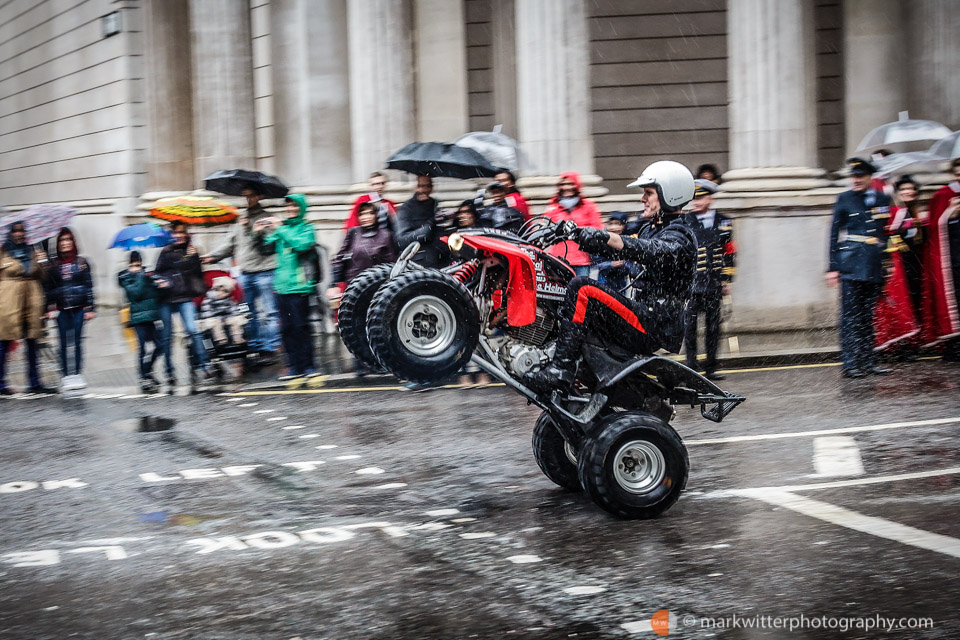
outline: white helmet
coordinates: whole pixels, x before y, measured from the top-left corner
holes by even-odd
[[[694,179],[690,171],[683,164],[673,161],[658,161],[648,166],[636,180],[628,185],[628,187],[656,187],[662,212],[670,213],[678,211],[693,199],[695,187]]]

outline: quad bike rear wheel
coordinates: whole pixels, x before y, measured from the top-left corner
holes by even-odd
[[[576,455],[571,446],[565,442],[553,420],[547,412],[543,412],[539,418],[534,429],[532,441],[534,454],[537,462],[546,477],[559,486],[570,491],[579,492],[583,490],[578,474],[577,461]]]
[[[372,351],[381,365],[401,379],[424,383],[438,381],[456,373],[468,362],[478,344],[480,323],[479,312],[469,292],[459,281],[439,271],[425,269],[405,273],[382,286],[371,301],[367,318],[367,337]]]
[[[381,366],[374,355],[367,340],[366,321],[370,304],[376,293],[384,283],[388,281],[393,263],[374,266],[364,271],[351,281],[342,295],[338,312],[338,327],[342,341],[346,347],[360,363],[375,370],[380,370]]]
[[[578,456],[578,474],[584,489],[599,506],[618,517],[626,519],[643,519],[654,518],[664,513],[678,500],[687,480],[689,468],[688,455],[680,437],[671,426],[650,414],[639,412],[619,412],[606,417],[594,432],[585,439]]]

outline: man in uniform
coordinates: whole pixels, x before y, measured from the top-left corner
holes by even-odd
[[[589,332],[604,342],[634,353],[652,353],[661,348],[677,353],[682,345],[684,313],[692,288],[696,256],[696,238],[692,230],[682,219],[679,211],[693,198],[694,184],[690,171],[678,162],[659,161],[649,166],[638,179],[627,186],[644,188],[643,200],[655,213],[654,218],[638,239],[588,227],[575,228],[570,236],[584,251],[610,259],[635,262],[640,270],[632,299],[585,276],[576,277],[569,283],[561,312],[561,330],[553,360],[546,368],[524,376],[525,384],[544,394],[553,389],[570,387],[574,381],[583,343]]]
[[[826,278],[829,286],[835,287],[839,278],[842,290],[841,297],[840,336],[843,365],[842,375],[849,378],[861,378],[869,374],[884,375],[890,372],[875,365],[873,316],[876,303],[881,292],[884,278],[882,259],[886,244],[885,228],[889,220],[891,201],[887,195],[872,188],[872,176],[876,169],[872,164],[860,158],[852,158],[847,161],[853,189],[840,194],[835,207],[830,239],[829,269]]]
[[[699,314],[704,313],[706,324],[706,351],[705,376],[711,380],[721,380],[725,377],[717,373],[717,353],[720,331],[722,298],[735,273],[735,248],[732,238],[732,222],[712,208],[712,196],[719,189],[713,181],[697,178],[691,212],[686,218],[697,236],[698,244],[697,264],[692,296],[687,309],[685,336],[686,362],[689,368],[697,370],[697,327]]]

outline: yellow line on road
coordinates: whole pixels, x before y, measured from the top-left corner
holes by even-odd
[[[402,391],[406,390],[404,386],[391,386],[352,387],[336,388],[312,389],[282,390],[277,390],[243,391],[225,394],[229,396],[254,396],[277,395],[296,395],[330,393],[364,392],[381,391]],[[436,389],[458,389],[463,388],[468,385],[451,384],[433,388]],[[486,386],[493,387],[500,387],[507,386],[503,383],[492,383]]]
[[[329,393],[396,391],[405,390],[404,386],[396,385],[394,386],[355,387],[312,389],[243,391],[226,394],[232,396],[294,395]],[[831,362],[827,363],[818,363],[737,369],[723,369],[719,371],[725,374],[733,374],[791,370],[818,368],[831,368],[843,366],[841,362]],[[465,385],[452,384],[435,387],[439,389],[462,389]],[[921,360],[937,360],[940,356],[928,356],[919,358]],[[487,386],[497,386],[502,387],[507,385],[500,383],[494,383]]]

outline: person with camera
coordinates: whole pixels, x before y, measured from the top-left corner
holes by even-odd
[[[38,359],[39,350],[38,341],[43,335],[43,319],[46,308],[43,284],[48,277],[51,266],[48,256],[44,251],[27,243],[27,230],[23,222],[18,221],[11,225],[6,239],[0,248],[0,396],[15,395],[6,383],[6,360],[14,346],[15,341],[22,340],[26,347],[29,393],[52,394],[57,391],[43,384],[40,375]]]
[[[197,323],[197,311],[193,299],[205,294],[206,288],[202,272],[200,253],[188,234],[187,225],[181,222],[173,222],[170,226],[170,234],[173,241],[161,250],[154,272],[163,295],[160,313],[162,324],[162,340],[166,366],[167,382],[170,387],[176,386],[173,364],[172,344],[173,322],[174,315],[179,315],[185,331],[189,337],[189,349],[193,359],[191,363],[203,379],[209,379],[208,359]]]
[[[315,236],[313,227],[306,217],[308,205],[305,196],[301,194],[289,194],[285,199],[285,208],[282,220],[274,217],[261,219],[254,226],[255,240],[261,253],[275,255],[277,264],[274,279],[274,286],[279,310],[281,339],[287,360],[288,371],[281,376],[282,380],[317,375],[314,358],[314,341],[310,318],[310,296],[314,291],[319,276],[316,265]]]

